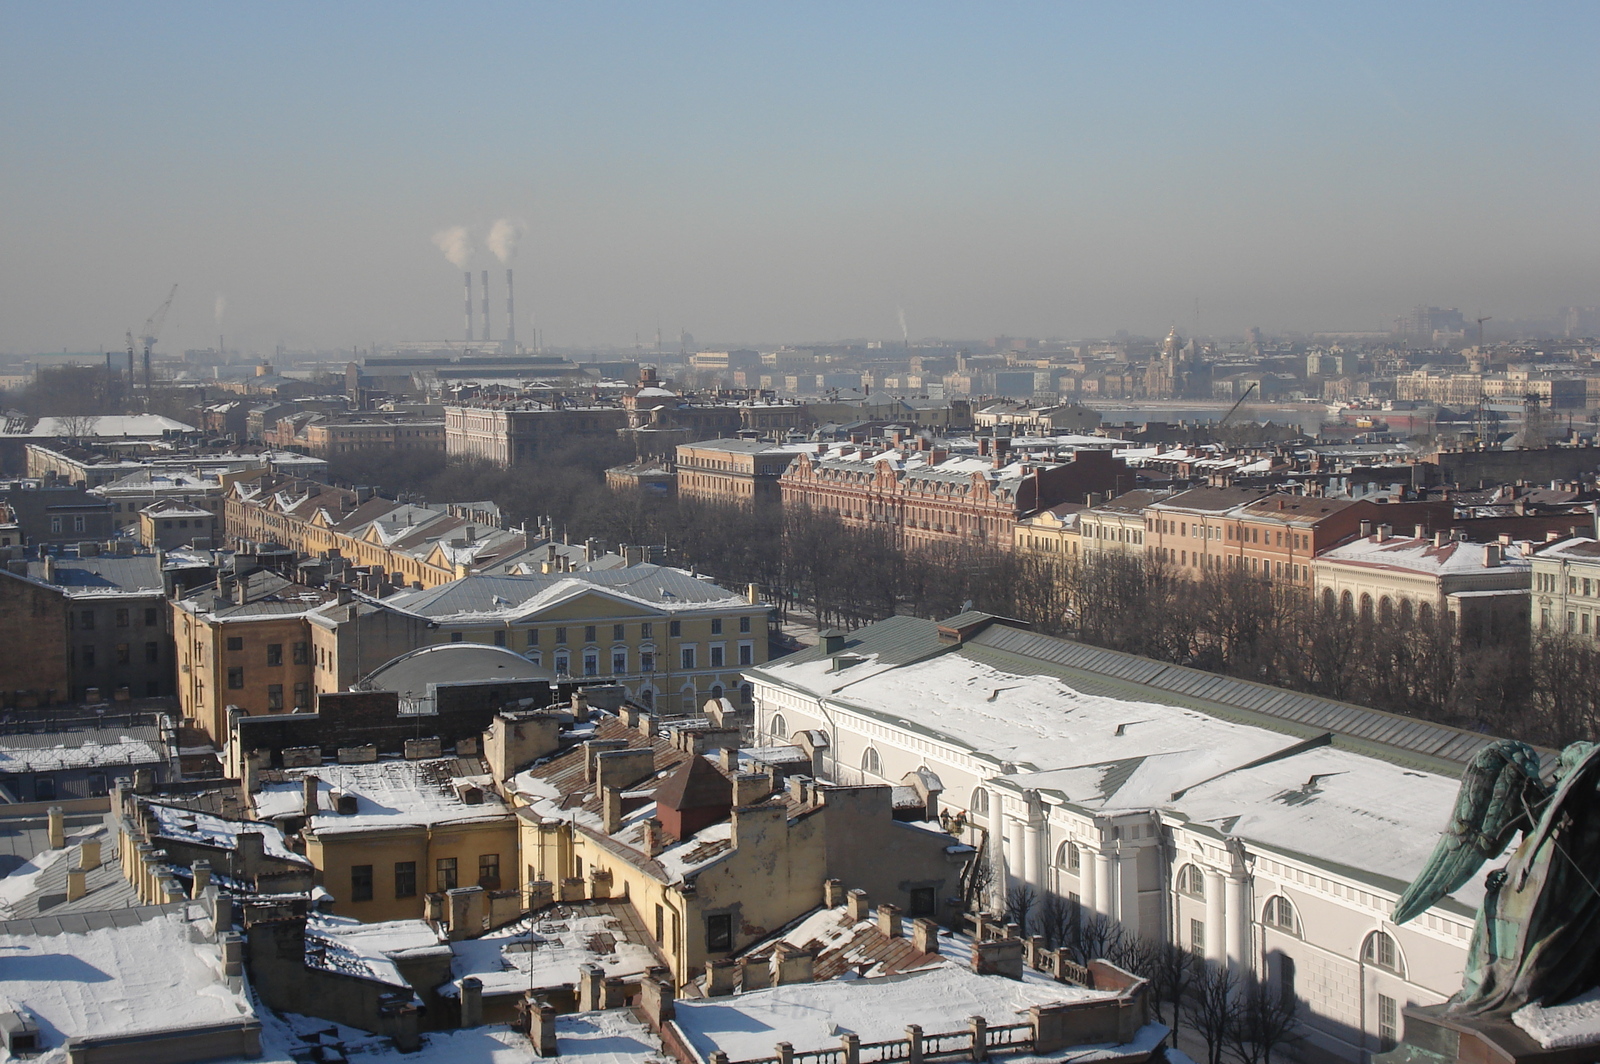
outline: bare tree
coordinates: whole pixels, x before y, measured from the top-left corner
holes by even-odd
[[[1152,993],[1157,1003],[1158,1015],[1163,1001],[1171,1006],[1171,1026],[1175,1036],[1180,1026],[1185,995],[1201,970],[1202,960],[1178,943],[1169,941],[1158,944],[1156,955],[1149,971],[1142,974],[1150,980]]]
[[[100,418],[97,414],[81,413],[59,415],[56,419],[57,426],[63,437],[77,443],[92,435]]]
[[[1191,1026],[1207,1045],[1207,1064],[1222,1064],[1224,1052],[1236,1023],[1238,979],[1224,964],[1202,963],[1193,983],[1193,989],[1184,1008]]]
[[[1036,921],[1037,931],[1044,938],[1048,948],[1055,949],[1065,947],[1073,937],[1082,915],[1081,904],[1077,899],[1046,891],[1039,905]]]
[[[1007,922],[1016,924],[1024,937],[1032,932],[1032,916],[1039,900],[1038,891],[1031,884],[1020,882],[1008,888],[1006,896],[1006,910],[1005,914]]]
[[[1294,1041],[1298,1022],[1298,1005],[1293,995],[1284,995],[1260,980],[1252,980],[1252,984],[1236,1003],[1232,1024],[1226,1041],[1242,1064],[1271,1064],[1273,1050]]]

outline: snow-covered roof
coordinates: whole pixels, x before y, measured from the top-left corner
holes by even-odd
[[[1315,561],[1320,564],[1336,564],[1405,571],[1440,577],[1471,574],[1520,573],[1525,583],[1532,563],[1519,545],[1481,544],[1450,540],[1436,546],[1432,539],[1407,537],[1380,539],[1368,535],[1323,552]],[[1497,564],[1489,565],[1490,558],[1498,558]]]
[[[136,726],[124,728],[106,728],[0,735],[0,774],[13,774],[60,771],[69,769],[139,765],[160,765],[168,762],[168,751],[159,726]]]
[[[305,964],[314,968],[376,981],[402,989],[412,988],[399,969],[395,960],[405,955],[415,955],[420,951],[448,951],[449,947],[428,924],[420,920],[402,920],[366,923],[350,918],[314,912],[307,916],[305,940]]]
[[[117,437],[160,436],[168,432],[194,432],[195,427],[163,416],[150,414],[128,415],[97,415],[76,419],[65,417],[41,417],[31,430],[9,434],[36,438],[99,437],[104,438]]]
[[[144,806],[156,820],[156,834],[162,837],[181,840],[225,850],[237,850],[240,833],[256,833],[263,837],[265,854],[276,859],[309,866],[311,862],[288,848],[281,830],[268,822],[230,820],[216,815],[156,802],[147,802]]]
[[[453,943],[453,973],[457,981],[470,975],[481,979],[484,995],[511,994],[578,984],[582,964],[598,964],[607,976],[616,976],[635,981],[658,962],[648,945],[630,940],[622,920],[608,910],[606,902],[548,908],[481,937]],[[440,991],[452,997],[456,989],[453,985]]]
[[[42,928],[57,921],[17,921],[0,925],[0,957],[4,957],[5,975],[0,985],[0,1011],[26,1011],[38,1018],[48,1047],[55,1048],[72,1036],[116,1035],[219,1023],[253,1016],[253,1009],[243,990],[230,988],[223,975],[219,948],[195,936],[203,907],[195,903],[185,913],[154,909],[126,910],[144,916],[81,932],[45,933]]]
[[[303,810],[303,777],[308,774],[317,775],[319,813],[311,818],[307,829],[318,835],[405,825],[432,825],[494,819],[510,812],[494,792],[488,775],[455,777],[457,758],[416,760],[389,760],[360,764],[332,764],[310,769],[285,771],[287,782],[266,783],[254,797],[257,815],[264,819],[301,814]],[[338,790],[356,798],[357,812],[351,816],[327,812],[336,807],[330,792]],[[481,803],[468,804],[455,792],[455,779],[472,780],[483,795]]]
[[[429,589],[395,594],[385,601],[387,605],[438,621],[514,620],[551,608],[586,594],[598,593],[664,614],[711,608],[726,609],[745,601],[743,597],[680,569],[656,565],[639,565],[625,568],[581,573],[515,575],[475,574]]]
[[[733,1062],[774,1056],[777,1042],[790,1042],[796,1052],[837,1049],[841,1033],[857,1033],[864,1044],[903,1038],[907,1024],[920,1024],[926,1036],[967,1030],[967,1016],[982,1015],[991,1026],[1027,1022],[1029,1006],[1105,998],[1106,994],[1052,982],[1042,983],[979,975],[952,965],[876,978],[791,984],[724,997],[677,1002],[675,1023],[701,1060],[709,1060],[713,1052],[724,1051]],[[1167,1028],[1153,1025],[1164,1036]]]
[[[1424,865],[1452,810],[1460,781],[1328,744],[1301,750],[1305,735],[1225,718],[1181,703],[1138,699],[1137,692],[1162,693],[1122,680],[1125,697],[1101,693],[1105,686],[1052,675],[1043,661],[1034,673],[1012,658],[975,645],[906,664],[886,654],[864,654],[862,663],[836,669],[832,658],[799,655],[762,666],[759,673],[989,761],[1017,786],[1054,792],[1072,804],[1100,812],[1161,809],[1242,839],[1329,865],[1375,873],[1403,885]],[[946,792],[942,805],[957,805],[965,796]],[[1458,895],[1464,904],[1475,904],[1471,886]]]

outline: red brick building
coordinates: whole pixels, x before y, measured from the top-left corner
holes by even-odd
[[[900,547],[913,548],[964,542],[1010,548],[1018,519],[1066,502],[1082,502],[1091,493],[1120,493],[1133,487],[1135,477],[1122,460],[1106,450],[1078,450],[1066,462],[1009,455],[1006,440],[997,441],[995,454],[984,437],[977,456],[955,456],[926,444],[922,450],[885,450],[862,444],[844,445],[818,457],[802,453],[779,480],[784,507],[806,507],[855,527],[887,527]]]

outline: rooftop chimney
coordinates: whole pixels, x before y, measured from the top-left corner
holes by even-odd
[[[509,266],[506,270],[506,314],[507,320],[505,341],[508,348],[514,348],[515,340],[515,320],[513,286],[513,271]]]
[[[465,341],[471,344],[473,338],[472,276],[470,270],[464,272],[464,279],[465,335]]]
[[[487,342],[491,339],[489,292],[489,274],[487,270],[483,270],[481,274],[481,283],[482,287],[481,298],[482,322],[482,339]]]

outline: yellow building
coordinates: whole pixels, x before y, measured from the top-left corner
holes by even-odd
[[[424,620],[427,642],[478,642],[508,647],[554,673],[558,679],[586,679],[623,685],[631,701],[664,711],[695,712],[706,699],[728,697],[741,706],[749,706],[749,691],[740,671],[768,660],[767,608],[753,589],[741,596],[680,569],[649,564],[592,572],[469,576],[440,587],[392,595],[382,601],[388,609]]]
[[[490,892],[520,892],[517,820],[496,793],[489,775],[461,775],[456,757],[322,765],[276,773],[251,798],[258,819],[298,822],[306,858],[314,865],[316,883],[332,896],[329,906],[334,913],[368,922],[424,917],[427,895],[476,885]]]
[[[677,488],[680,497],[748,506],[758,504],[778,504],[780,500],[779,479],[796,456],[803,451],[816,452],[816,445],[787,445],[758,440],[718,439],[698,443],[680,444],[676,450]]]
[[[258,571],[221,589],[210,588],[171,604],[178,669],[178,693],[184,721],[199,727],[220,744],[228,735],[227,707],[234,706],[247,715],[312,709],[316,692],[307,613],[333,599],[334,595],[296,585],[270,572]]]
[[[1014,531],[1014,546],[1017,550],[1041,553],[1065,561],[1079,557],[1081,538],[1079,523],[1083,506],[1076,504],[1063,504],[1019,520]]]

